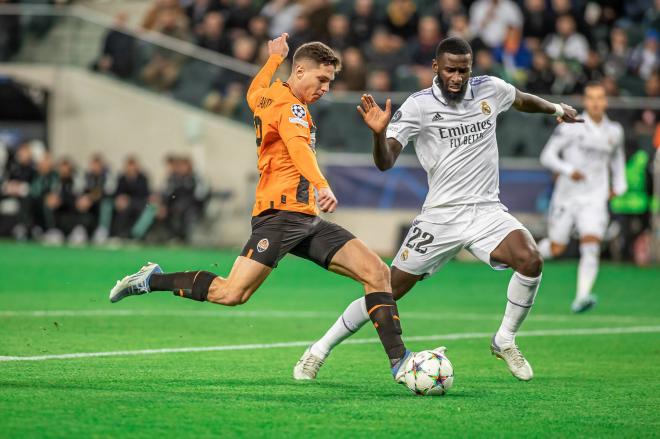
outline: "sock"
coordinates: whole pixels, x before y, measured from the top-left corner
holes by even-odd
[[[382,344],[390,360],[391,366],[404,356],[406,349],[401,337],[402,332],[396,304],[391,293],[387,292],[377,292],[366,294],[365,301],[367,312],[376,329]]]
[[[541,274],[537,277],[530,277],[514,272],[509,284],[507,292],[507,303],[504,316],[500,327],[495,336],[494,340],[496,345],[501,348],[515,344],[515,336],[519,328],[525,319],[533,304],[538,290],[541,279]]]
[[[548,260],[553,258],[553,255],[551,249],[551,242],[548,238],[544,238],[546,239],[541,240],[537,245],[539,252],[543,258],[544,259]]]
[[[311,347],[311,352],[319,357],[324,358],[328,356],[333,348],[358,331],[364,324],[370,320],[366,307],[365,297],[361,297],[350,304],[327,332],[316,342]]]
[[[581,244],[580,245],[580,258],[578,267],[577,290],[576,299],[582,299],[586,297],[590,294],[598,272],[599,266],[600,243],[590,242]]]
[[[206,301],[209,288],[217,275],[207,271],[194,271],[190,272],[181,272],[165,274],[152,274],[149,280],[149,287],[151,291],[172,291],[174,295],[198,301]]]

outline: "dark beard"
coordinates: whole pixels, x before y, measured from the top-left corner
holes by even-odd
[[[442,81],[439,76],[436,78],[436,82],[441,91],[443,96],[448,102],[456,104],[456,103],[460,103],[463,99],[466,93],[467,89],[468,81],[464,82],[459,91],[457,92],[453,92],[449,91],[445,84]]]

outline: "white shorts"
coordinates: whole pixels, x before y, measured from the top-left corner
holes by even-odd
[[[564,245],[568,243],[571,237],[572,231],[576,229],[580,237],[590,235],[602,238],[606,230],[609,219],[609,215],[606,204],[596,203],[580,203],[576,202],[570,203],[558,202],[553,200],[550,206],[548,222],[548,235],[551,242]]]
[[[466,249],[477,258],[496,269],[503,269],[507,266],[491,260],[490,255],[495,248],[514,230],[526,230],[523,225],[499,204],[462,206],[445,222],[436,222],[429,215],[421,214],[414,221],[392,264],[396,268],[411,274],[430,276],[439,270],[444,264],[457,255],[460,250]]]

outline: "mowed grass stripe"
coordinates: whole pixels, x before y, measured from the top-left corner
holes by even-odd
[[[0,356],[0,362],[21,361],[36,361],[74,359],[98,357],[163,354],[176,353],[251,350],[270,349],[308,346],[313,341],[295,341],[291,342],[285,342],[262,344],[251,344],[216,346],[132,350],[62,354],[35,356]],[[608,335],[620,334],[655,333],[660,332],[660,326],[638,326],[636,327],[564,329],[550,330],[537,330],[520,332],[519,336],[527,337],[554,336]],[[493,332],[472,332],[468,333],[440,334],[424,336],[414,336],[406,337],[406,342],[416,342],[420,341],[474,339],[491,337]],[[350,339],[343,342],[343,344],[367,344],[380,342],[379,338],[366,338],[364,339]]]

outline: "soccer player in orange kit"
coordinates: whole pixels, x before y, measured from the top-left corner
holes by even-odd
[[[364,286],[368,312],[388,356],[395,379],[399,378],[401,366],[412,357],[401,339],[401,328],[397,308],[391,293],[389,267],[361,241],[340,226],[317,217],[320,211],[333,213],[338,203],[318,165],[315,154],[315,127],[307,107],[325,94],[341,65],[335,53],[323,43],[313,42],[300,46],[294,54],[291,74],[286,82],[276,81],[271,84],[273,75],[289,52],[286,33],[268,43],[269,58],[252,82],[247,93],[247,101],[254,115],[260,177],[256,191],[256,199],[252,214],[252,233],[226,279],[204,270],[164,274],[158,264],[149,263],[138,272],[123,278],[110,292],[110,301],[116,302],[130,295],[138,295],[154,291],[173,291],[175,295],[194,300],[232,306],[243,304],[248,300],[287,253],[307,259],[331,271],[352,278]]]

